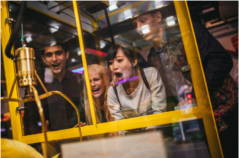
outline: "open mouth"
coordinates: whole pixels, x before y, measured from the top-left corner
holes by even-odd
[[[117,78],[121,78],[122,77],[122,73],[117,72],[116,74],[115,72],[115,74]]]
[[[92,89],[92,93],[94,94],[98,94],[100,92],[100,88],[96,89]]]
[[[54,69],[58,69],[60,65],[60,63],[58,64],[52,64],[52,66]]]

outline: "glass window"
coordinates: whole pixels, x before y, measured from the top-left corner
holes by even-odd
[[[39,77],[43,83],[37,82],[36,89],[40,96],[46,122],[47,131],[53,131],[48,134],[51,138],[48,144],[48,150],[50,157],[61,152],[60,145],[80,140],[75,135],[78,126],[77,115],[75,110],[68,100],[61,96],[58,92],[65,94],[76,105],[80,115],[83,137],[83,141],[87,140],[98,139],[102,141],[109,141],[103,138],[115,137],[122,139],[140,134],[153,132],[161,135],[161,139],[165,147],[164,152],[170,157],[180,154],[186,156],[202,155],[202,157],[210,157],[209,145],[219,147],[208,140],[205,130],[209,125],[213,134],[213,140],[217,140],[213,121],[207,97],[206,89],[201,81],[195,88],[202,86],[202,93],[205,98],[197,100],[194,90],[190,67],[187,59],[188,55],[186,43],[181,36],[185,37],[175,9],[176,3],[169,1],[110,2],[109,7],[105,9],[96,7],[90,8],[86,2],[77,2],[80,10],[80,16],[82,36],[77,36],[81,33],[77,29],[76,18],[72,2],[28,2],[31,8],[27,8],[22,21],[22,29],[18,32],[14,46],[15,50],[23,46],[32,47],[35,52],[35,68]],[[22,105],[25,107],[23,118],[23,129],[26,141],[32,141],[34,134],[43,132],[36,101],[30,100]],[[10,17],[16,19],[19,8],[19,3],[9,1]],[[20,98],[27,98],[32,95],[29,86],[20,87]],[[43,98],[47,94],[43,87],[49,92],[50,96]],[[37,143],[43,141],[39,139],[32,143]],[[199,61],[198,56],[193,56],[195,60]],[[82,65],[87,62],[87,69]],[[37,10],[38,6],[42,7],[41,11]],[[65,137],[64,132],[70,135]],[[84,48],[78,44],[84,44]],[[201,114],[206,111],[205,116]],[[37,148],[41,149],[38,144]]]
[[[10,119],[11,119],[10,115],[8,102],[4,101],[1,101],[1,137],[4,138],[12,138],[12,129]],[[6,83],[4,67],[2,53],[1,56],[1,97],[7,97],[7,92]]]
[[[53,91],[58,91],[66,95],[77,107],[80,113],[81,122],[86,123],[84,107],[84,89],[82,80],[82,76],[84,75],[78,38],[78,34],[74,23],[70,23],[71,21],[75,22],[74,18],[68,16],[67,14],[75,15],[74,14],[72,6],[72,2],[66,2],[63,6],[55,2],[44,3],[38,2],[31,2],[27,3],[34,8],[38,5],[44,8],[42,13],[36,10],[28,8],[26,10],[22,22],[22,29],[19,29],[14,46],[15,50],[23,46],[34,48],[35,56],[35,68],[44,86],[48,92]],[[70,128],[77,126],[77,116],[74,107],[64,98],[60,95],[54,94],[41,100],[48,132]],[[23,121],[24,133],[26,135],[42,132],[41,128],[42,124],[40,120],[39,113],[35,101],[31,101],[24,103],[25,108]],[[93,49],[95,48],[94,40],[94,36],[86,30],[84,31],[84,35],[87,40],[85,43],[86,47]],[[12,18],[16,19],[19,8],[19,4],[14,2],[9,2],[10,14]],[[44,89],[41,84],[37,81],[36,89],[39,95],[41,95],[45,93]],[[27,86],[23,88],[23,97],[27,97],[31,94]],[[51,17],[59,12],[58,20]],[[21,40],[23,34],[24,41]]]
[[[111,32],[108,26],[106,16],[103,16],[101,11],[94,13],[98,18],[97,22],[102,28],[94,31],[94,34],[100,37],[100,47],[102,52],[108,55],[105,59],[102,55],[101,59],[111,75],[107,77],[110,84],[114,82],[117,86],[109,86],[107,93],[107,106],[113,120],[120,120],[135,117],[160,113],[193,107],[197,106],[191,79],[190,74],[190,68],[188,64],[176,13],[173,2],[149,1],[147,2],[126,2],[121,6],[126,8],[114,13],[109,12],[109,21],[111,24]],[[104,38],[112,41],[109,45],[105,42]],[[92,61],[90,58],[88,64]],[[100,64],[99,61],[94,64]],[[112,38],[114,39],[115,43],[113,43]]]

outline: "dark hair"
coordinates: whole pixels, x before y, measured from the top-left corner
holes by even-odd
[[[47,45],[43,48],[47,47],[56,46],[62,46],[60,47],[64,50],[65,54],[69,49],[68,50],[68,45],[66,42],[62,43],[62,42],[58,42],[53,45]],[[43,49],[42,51],[41,49],[41,54],[44,55],[45,51],[45,49]]]
[[[131,50],[127,48],[123,47],[119,45],[115,45],[111,46],[107,53],[107,57],[108,67],[109,65],[109,61],[114,59],[115,58],[119,48],[120,48],[130,61],[132,64],[135,60],[136,58],[137,60],[137,53],[135,53]]]

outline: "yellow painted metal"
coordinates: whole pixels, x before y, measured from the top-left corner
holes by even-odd
[[[141,1],[136,3],[135,3],[126,7],[122,8],[108,14],[108,16],[110,16],[123,11],[131,8],[134,6],[141,4],[147,1]],[[106,17],[105,16],[105,15],[101,16],[96,19],[96,21],[101,19]]]
[[[93,102],[89,80],[83,37],[79,11],[76,1],[73,1],[73,5],[75,14],[80,46],[82,54],[82,60],[85,73],[85,78],[92,116],[93,125],[82,127],[82,136],[95,135],[106,133],[145,127],[150,126],[167,124],[176,122],[180,122],[180,120],[191,119],[203,119],[204,124],[212,157],[223,157],[220,144],[217,133],[211,105],[203,70],[200,60],[200,56],[198,51],[194,33],[192,27],[191,20],[189,16],[187,5],[185,2],[174,2],[177,13],[188,60],[192,71],[192,78],[198,103],[198,107],[174,111],[134,118],[111,122],[104,123],[96,125],[96,121]],[[19,103],[9,102],[12,121],[13,137],[28,144],[44,142],[44,133],[36,134],[22,137],[22,132],[19,114],[15,112],[16,106],[17,108]],[[58,140],[79,137],[79,130],[76,128],[62,130],[49,132],[47,133],[48,141]],[[2,22],[1,26],[2,40],[3,52],[10,34],[8,25],[5,25],[4,21],[8,14],[7,2],[1,1],[2,8],[1,13]],[[3,54],[3,58],[5,66],[7,85],[9,91],[15,75],[14,67],[14,63]],[[13,93],[13,98],[18,98],[17,87],[15,87]],[[49,96],[46,94],[38,97],[41,99]],[[73,25],[68,23],[66,24]]]
[[[191,75],[193,82],[194,89],[198,105],[198,110],[203,114],[204,114],[203,120],[205,127],[206,134],[208,139],[208,142],[212,157],[216,158],[223,157],[220,141],[215,121],[212,107],[208,90],[201,60],[200,55],[197,44],[193,27],[191,20],[190,13],[186,1],[174,1],[174,3],[179,22],[181,32],[188,62],[190,66],[191,71]]]
[[[7,91],[9,97],[10,90],[14,80],[16,72],[15,70],[15,66],[14,62],[5,55],[5,49],[7,44],[10,37],[10,33],[11,33],[9,24],[5,24],[5,18],[7,18],[9,17],[9,13],[8,2],[6,1],[1,1],[1,31],[2,49],[3,59],[5,74]],[[20,118],[21,116],[19,112],[16,112],[16,108],[20,106],[18,102],[9,102],[9,109],[11,117],[11,123],[12,129],[13,139],[17,140],[22,141],[22,133],[21,122]],[[12,94],[11,98],[18,98],[19,95],[18,92],[17,84],[15,84]],[[13,48],[11,51],[12,54],[14,54]]]
[[[83,38],[82,27],[80,19],[80,14],[78,6],[77,1],[74,0],[73,3],[74,10],[75,16],[77,27],[79,42],[81,51],[82,61],[84,69],[84,74],[86,83],[88,99],[89,99],[90,108],[92,117],[92,121],[95,126],[97,123],[95,113],[94,104],[91,90],[89,78],[88,72],[87,63],[85,52],[84,40]]]
[[[194,108],[190,108],[181,110],[167,112],[158,114],[150,115],[134,118],[104,123],[98,124],[97,127],[94,125],[85,126],[81,128],[82,130],[82,136],[95,135],[106,133],[114,132],[124,130],[147,127],[148,126],[162,125],[167,124],[178,122],[183,119],[199,119],[203,118],[203,113],[199,112],[197,107],[192,107]],[[77,138],[79,135],[77,128],[72,128],[70,129],[61,130],[57,131],[47,132],[48,140],[49,141],[65,139],[72,138]],[[31,135],[27,136],[24,136],[24,142],[28,144],[43,142],[44,140],[43,134],[42,133],[40,134]]]

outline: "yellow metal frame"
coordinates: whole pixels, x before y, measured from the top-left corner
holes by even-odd
[[[203,69],[191,20],[188,8],[186,1],[175,1],[174,4],[178,18],[182,37],[185,48],[188,61],[190,65],[192,78],[198,105],[197,107],[173,111],[151,115],[105,123],[97,124],[94,110],[93,99],[91,93],[88,73],[87,68],[87,63],[85,54],[84,43],[81,24],[80,21],[80,12],[76,1],[73,1],[74,12],[75,14],[80,47],[81,48],[83,65],[85,72],[85,77],[90,105],[92,115],[93,125],[82,127],[82,136],[94,135],[118,131],[144,127],[148,126],[168,124],[178,122],[183,119],[203,119],[204,126],[208,141],[210,153],[213,158],[223,158],[223,155],[216,126],[212,108]],[[19,114],[15,112],[15,108],[18,107],[18,104],[10,102],[9,101],[12,123],[12,127],[14,139],[17,139],[28,144],[36,143],[44,141],[43,133],[25,136],[22,136],[22,132]],[[76,128],[62,130],[49,132],[47,133],[49,141],[72,138],[75,138],[79,136],[79,130]],[[7,1],[2,1],[1,17],[2,21],[1,27],[3,52],[10,35],[9,26],[5,24],[4,20],[8,15]],[[7,88],[8,92],[15,75],[14,67],[14,63],[3,54],[3,57],[6,75]],[[17,97],[17,88],[15,87],[12,95]]]
[[[9,97],[9,95],[11,90],[11,86],[14,81],[15,75],[16,74],[15,67],[15,63],[4,54],[5,50],[9,37],[10,39],[11,30],[10,26],[7,24],[5,24],[5,18],[9,17],[9,10],[7,1],[1,1],[1,33],[2,47],[2,51],[4,67],[5,73],[7,93]],[[11,117],[11,123],[12,129],[13,139],[20,140],[20,142],[23,138],[22,128],[21,123],[21,116],[19,112],[16,112],[16,108],[20,106],[19,103],[15,102],[9,102],[9,109]],[[12,94],[12,98],[19,98],[18,89],[17,83],[13,88]],[[14,50],[12,47],[11,53],[14,54]]]

